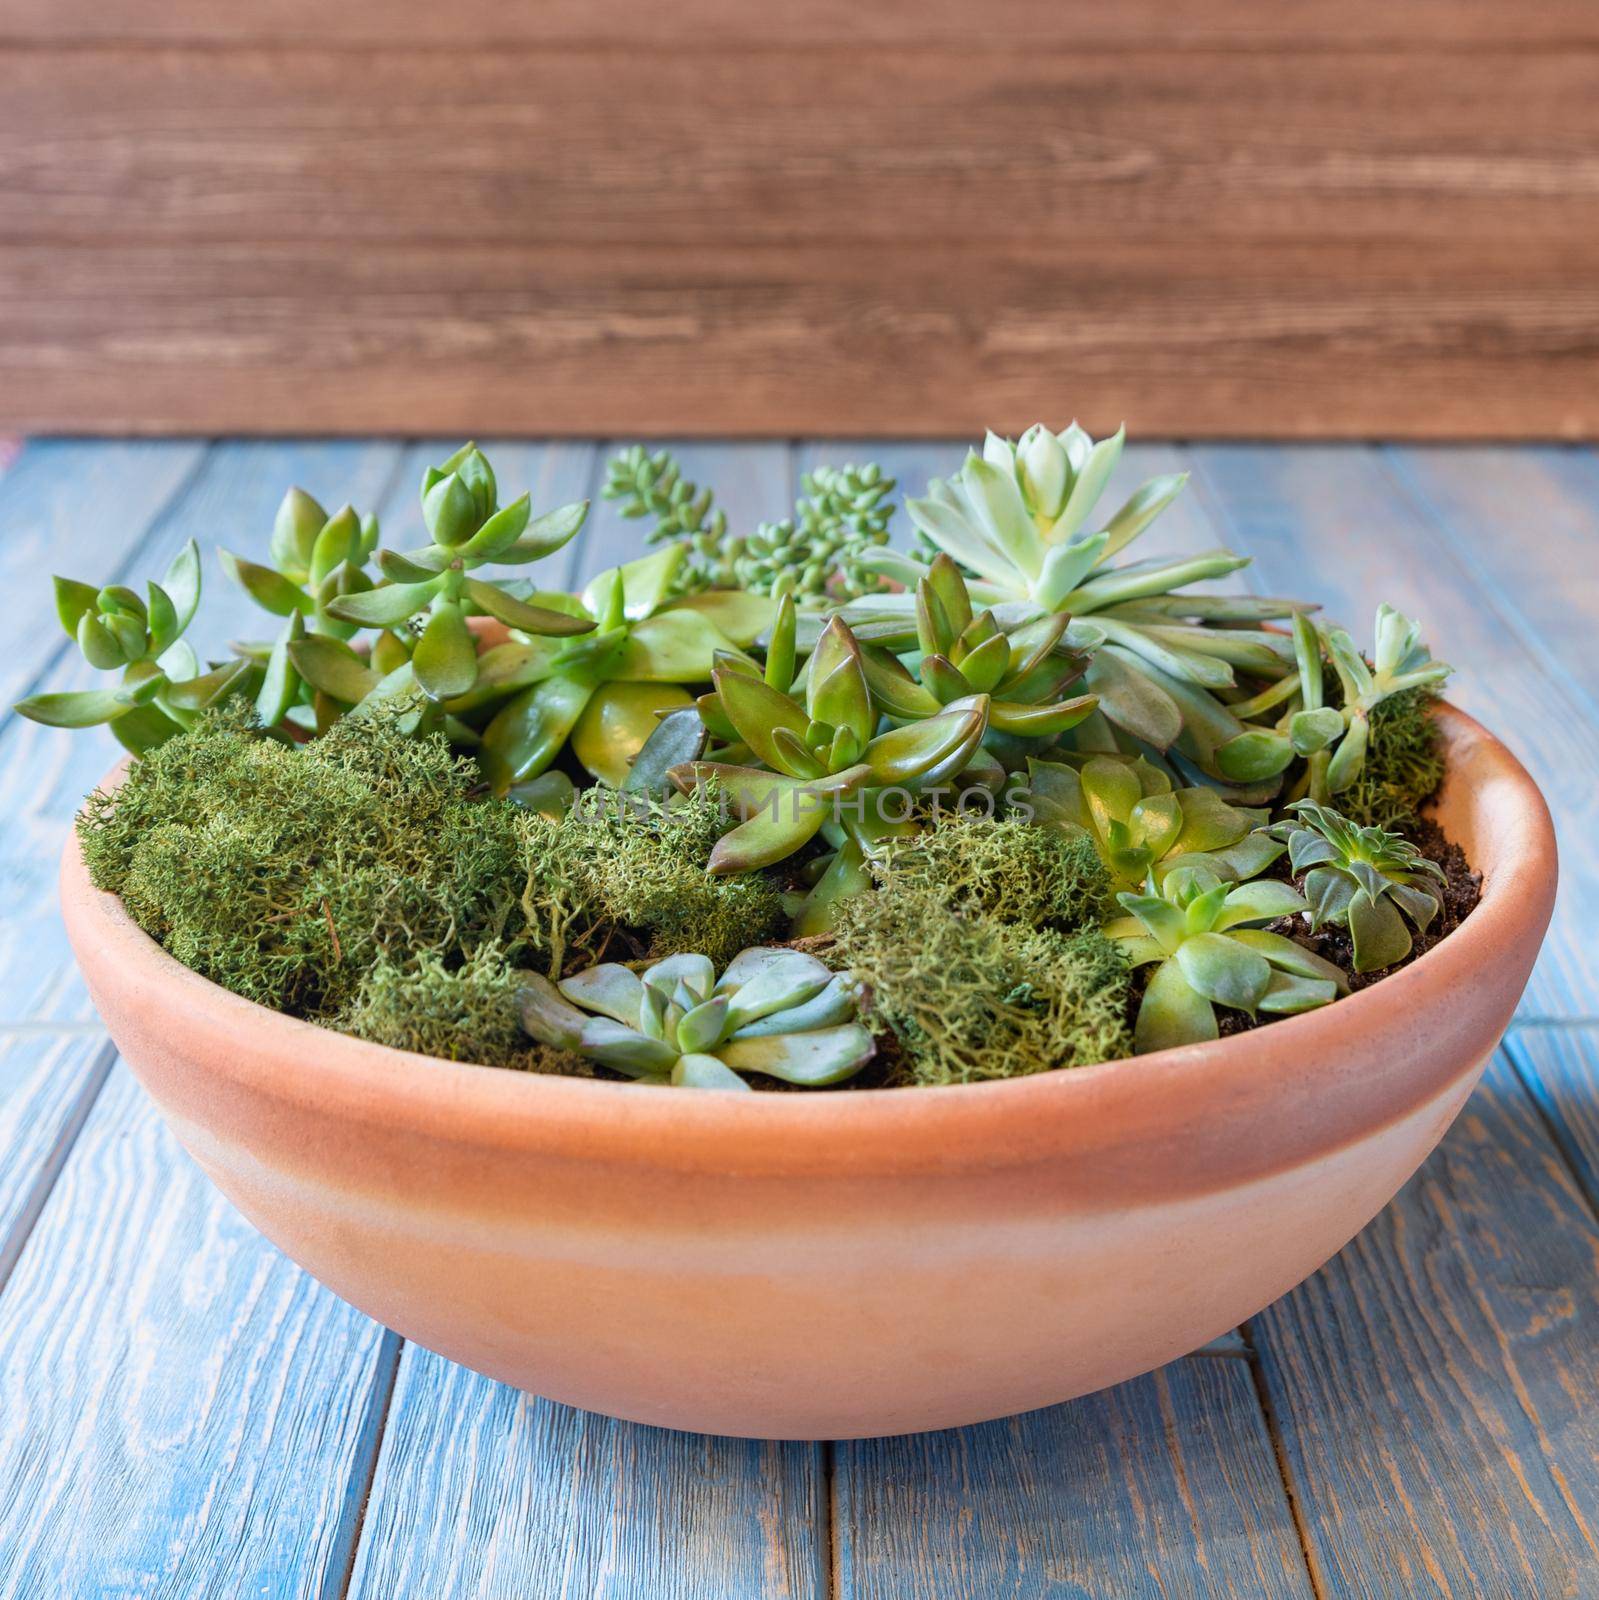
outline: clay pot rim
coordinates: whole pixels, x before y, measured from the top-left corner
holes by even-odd
[[[184,967],[138,927],[115,896],[92,888],[74,833],[62,853],[61,896],[70,936],[77,951],[91,950],[97,987],[117,987],[131,1005],[156,1003],[197,1034],[184,1048],[255,1094],[341,1121],[417,1131],[451,1142],[678,1171],[887,1173],[968,1170],[1178,1140],[1197,1118],[1270,1114],[1285,1092],[1284,1064],[1295,1059],[1362,1078],[1363,1126],[1330,1131],[1334,1147],[1403,1115],[1440,1086],[1381,1077],[1381,1067],[1345,1058],[1350,1037],[1419,1024],[1443,996],[1505,950],[1541,938],[1555,890],[1555,841],[1544,797],[1515,757],[1473,719],[1445,703],[1439,705],[1452,763],[1465,755],[1480,779],[1508,786],[1505,827],[1477,851],[1483,898],[1466,923],[1408,967],[1327,1007],[1216,1041],[1027,1077],[929,1088],[744,1094],[647,1092],[611,1081],[530,1074],[425,1056],[353,1038],[239,997]],[[227,1048],[240,1035],[251,1039],[246,1051]]]

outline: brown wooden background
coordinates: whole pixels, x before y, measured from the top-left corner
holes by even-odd
[[[0,7],[0,426],[150,432],[963,433],[1047,417],[1168,435],[1592,436],[1599,432],[1599,6],[1588,0],[1166,0],[786,0],[559,0],[519,5],[489,0],[5,0]]]

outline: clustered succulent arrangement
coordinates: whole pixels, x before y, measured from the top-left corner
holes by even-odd
[[[492,465],[470,443],[423,476],[424,547],[386,549],[376,519],[290,489],[258,562],[224,551],[223,570],[274,620],[274,635],[203,663],[185,637],[201,603],[201,559],[192,543],[146,591],[57,578],[60,623],[109,687],[23,700],[20,713],[60,728],[106,724],[135,759],[119,785],[91,796],[78,825],[89,874],[178,959],[248,999],[386,1044],[488,1065],[699,1089],[945,1084],[1034,1073],[1194,1042],[1322,1006],[1412,957],[1470,909],[1421,813],[1443,775],[1428,706],[1451,669],[1430,656],[1413,621],[1381,605],[1370,657],[1306,603],[1195,589],[1247,564],[1227,550],[1139,559],[1128,552],[1184,487],[1180,474],[1145,483],[1106,517],[1099,508],[1123,447],[1073,426],[987,440],[953,476],[905,503],[918,554],[891,547],[894,481],[874,464],[813,470],[792,518],[739,532],[666,451],[628,450],[613,462],[603,491],[628,517],[652,518],[651,552],[566,593],[520,574],[581,533],[586,502],[535,513],[526,493],[504,502]]]

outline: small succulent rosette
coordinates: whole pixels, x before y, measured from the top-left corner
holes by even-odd
[[[712,961],[694,952],[670,956],[637,973],[622,964],[604,963],[556,983],[530,973],[522,1004],[523,1027],[538,1041],[575,1052],[644,1084],[748,1091],[743,1073],[757,1073],[809,1088],[831,1087],[856,1075],[876,1050],[870,1032],[857,1020],[854,988],[848,974],[834,973],[813,956],[789,948],[757,947],[740,952],[717,979]]]

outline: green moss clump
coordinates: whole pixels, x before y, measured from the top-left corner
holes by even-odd
[[[1429,688],[1407,689],[1379,703],[1371,714],[1369,741],[1362,772],[1351,787],[1333,798],[1338,810],[1357,823],[1404,834],[1415,830],[1422,806],[1437,792],[1444,775],[1440,735],[1431,713],[1438,695]]]
[[[880,877],[912,880],[917,890],[928,890],[962,916],[984,915],[1006,922],[1068,929],[1096,926],[1117,913],[1110,880],[1089,839],[1025,821],[952,814],[938,824],[890,848],[880,869]]]
[[[954,820],[890,850],[876,871],[878,888],[840,903],[831,960],[857,975],[868,1020],[894,1036],[909,1081],[935,1085],[1019,1076],[1131,1055],[1132,1044],[1126,1020],[1128,968],[1122,952],[1096,926],[1111,891],[1104,868],[1091,850],[1048,829],[1025,823]]]
[[[464,964],[452,968],[440,956],[424,952],[404,966],[384,957],[364,976],[353,998],[336,1020],[340,1030],[379,1044],[440,1058],[516,1069],[590,1076],[593,1070],[583,1058],[530,1041],[521,1026],[519,1000],[523,979],[498,943],[481,945]]]

